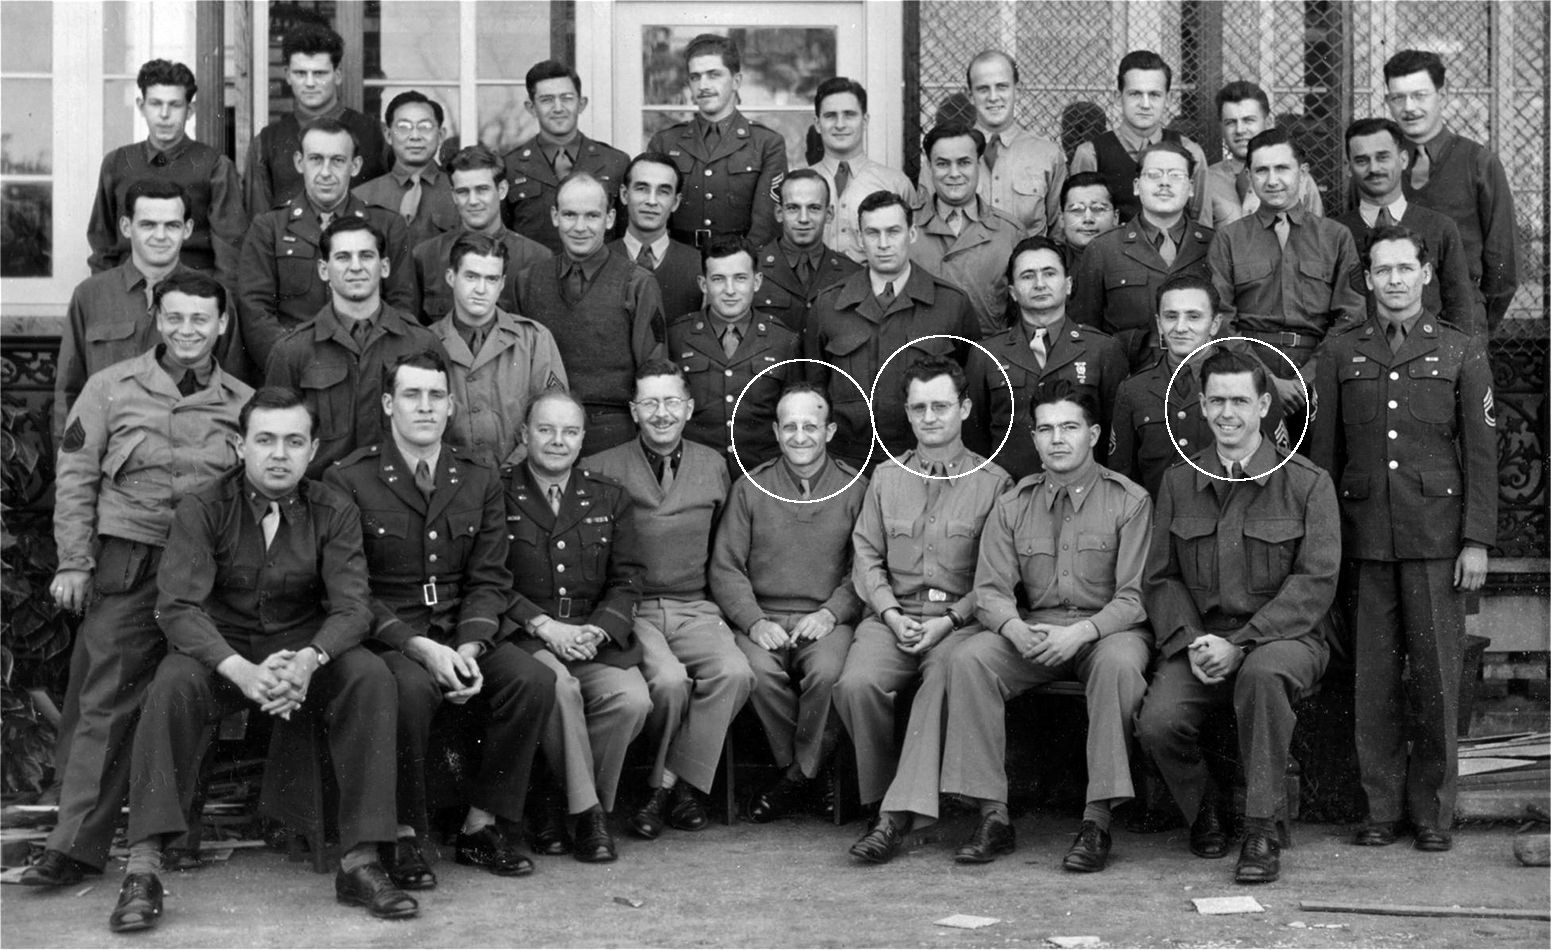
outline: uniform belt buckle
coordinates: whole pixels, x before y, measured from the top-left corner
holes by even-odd
[[[1290,347],[1296,347],[1300,345],[1300,335],[1293,332],[1282,332],[1282,345]]]
[[[711,241],[712,231],[708,228],[694,229],[694,243],[697,248],[702,248],[708,245]]]
[[[424,605],[429,606],[434,606],[438,604],[439,600],[437,594],[437,587],[436,582],[433,581],[422,584],[422,596]]]
[[[558,607],[557,614],[559,619],[567,619],[571,617],[572,603],[572,598],[568,597],[560,597],[558,603]]]
[[[927,601],[935,603],[942,603],[949,601],[949,595],[944,591],[938,589],[932,588],[927,590]]]

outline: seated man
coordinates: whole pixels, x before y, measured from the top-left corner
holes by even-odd
[[[371,590],[372,642],[398,683],[398,843],[390,875],[405,890],[433,888],[437,881],[419,846],[428,831],[425,770],[431,723],[441,703],[472,704],[482,722],[479,768],[468,796],[470,806],[456,842],[456,861],[509,877],[533,872],[533,863],[518,851],[514,829],[520,829],[532,762],[543,725],[554,706],[554,675],[512,642],[496,642],[511,583],[501,485],[497,472],[442,441],[453,407],[446,365],[438,353],[429,351],[401,356],[382,376],[382,408],[390,423],[386,440],[355,451],[326,472],[324,482],[348,495],[360,510]]]
[[[936,772],[940,761],[946,676],[952,651],[979,628],[975,623],[974,567],[982,526],[1011,481],[1002,468],[965,448],[960,432],[972,409],[963,372],[951,359],[932,358],[915,361],[905,370],[904,404],[917,445],[900,458],[878,466],[853,532],[853,585],[869,611],[859,625],[835,694],[835,707],[855,746],[860,801],[865,806],[883,799],[878,821],[849,851],[865,863],[885,863],[893,857],[918,816],[925,824],[937,819]],[[917,676],[922,681],[910,713],[910,761],[902,762],[894,745],[896,696]],[[911,795],[908,791],[929,785],[931,794]]]
[[[776,764],[784,771],[776,783],[752,800],[746,813],[753,822],[768,822],[789,811],[805,786],[827,762],[838,738],[838,721],[830,718],[831,694],[841,672],[861,605],[850,582],[851,532],[862,503],[867,481],[853,468],[828,456],[827,444],[834,434],[827,397],[809,383],[792,383],[782,392],[775,407],[774,428],[782,456],[756,468],[734,485],[718,531],[710,572],[711,591],[738,634],[737,641],[756,676],[751,700],[765,730]]]
[[[108,926],[115,932],[153,928],[162,914],[161,851],[165,837],[184,833],[210,722],[250,705],[286,720],[299,709],[323,722],[338,791],[338,833],[342,854],[335,884],[337,900],[366,906],[374,917],[399,918],[416,915],[418,902],[394,885],[379,860],[378,847],[394,841],[394,766],[386,751],[393,743],[397,702],[393,678],[380,658],[360,646],[372,622],[360,514],[339,491],[303,477],[317,447],[313,414],[295,390],[263,388],[242,408],[240,418],[242,465],[178,504],[164,559],[179,569],[159,572],[157,617],[171,649],[147,690],[133,746],[126,876]]]
[[[1316,685],[1325,668],[1334,631],[1330,616],[1341,555],[1339,514],[1331,477],[1303,457],[1278,448],[1260,434],[1270,406],[1270,381],[1264,367],[1246,355],[1222,350],[1203,365],[1203,410],[1216,441],[1165,474],[1158,500],[1144,587],[1144,602],[1160,658],[1136,725],[1139,742],[1153,759],[1190,826],[1190,850],[1198,856],[1215,859],[1228,853],[1231,801],[1214,784],[1202,756],[1200,733],[1206,718],[1229,707],[1237,725],[1239,760],[1245,774],[1244,839],[1235,873],[1238,884],[1277,881],[1285,808],[1285,775],[1296,718],[1292,704]]]
[[[708,598],[707,573],[713,530],[727,499],[729,480],[725,464],[715,451],[681,437],[695,406],[683,373],[676,364],[650,359],[637,370],[632,410],[640,432],[637,438],[586,460],[586,467],[620,483],[631,497],[630,521],[638,539],[644,568],[643,597],[633,628],[643,650],[642,666],[653,701],[647,731],[657,748],[651,775],[649,798],[630,820],[632,830],[642,838],[657,839],[666,823],[681,830],[698,831],[709,822],[699,793],[709,792],[728,728],[752,689],[753,675],[719,610]]]
[[[1042,473],[1023,479],[1002,499],[984,527],[976,577],[977,615],[986,628],[961,646],[951,657],[940,791],[978,800],[982,816],[980,826],[954,857],[959,863],[984,863],[1013,850],[1015,838],[1007,810],[1005,701],[1048,682],[1075,677],[1084,684],[1088,717],[1086,803],[1081,826],[1062,863],[1069,872],[1103,871],[1109,852],[1111,807],[1134,797],[1130,754],[1134,717],[1142,702],[1151,644],[1141,600],[1141,585],[1151,528],[1151,502],[1138,485],[1093,461],[1093,448],[1102,436],[1093,398],[1079,390],[1058,388],[1039,395],[1033,409],[1033,439],[1042,461]],[[936,789],[917,789],[935,802]]]
[[[627,494],[620,485],[576,465],[585,434],[585,410],[576,398],[563,390],[549,390],[535,397],[524,424],[528,452],[525,462],[503,469],[511,544],[508,555],[516,592],[506,616],[526,633],[517,642],[556,674],[556,712],[550,717],[540,744],[552,774],[565,780],[565,812],[551,804],[530,840],[540,854],[563,854],[569,849],[577,860],[590,863],[613,861],[618,856],[607,824],[627,749],[644,727],[652,705],[640,668],[642,650],[631,629],[641,587],[641,569]],[[570,829],[560,818],[570,815]]]

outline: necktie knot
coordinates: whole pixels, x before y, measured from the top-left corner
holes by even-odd
[[[1274,218],[1273,229],[1281,247],[1285,248],[1290,234],[1290,223],[1288,217],[1285,213],[1277,213]]]
[[[992,135],[987,143],[983,157],[986,168],[991,171],[994,171],[999,154],[1001,142],[1001,134],[997,133]]]
[[[657,262],[655,252],[651,246],[643,243],[636,257],[636,263],[648,270],[655,270]]]
[[[574,166],[574,162],[567,148],[557,148],[552,162],[552,166],[558,178],[564,178],[570,173]]]
[[[1048,329],[1044,327],[1037,327],[1032,332],[1029,346],[1040,368],[1044,368],[1048,358]]]
[[[729,357],[733,356],[737,350],[741,342],[742,334],[737,326],[729,326],[724,330],[721,340],[725,355]]]
[[[1411,169],[1411,184],[1414,189],[1424,188],[1430,180],[1431,158],[1426,145],[1417,146]]]
[[[363,350],[366,347],[371,327],[370,321],[366,320],[354,320],[349,329],[350,334],[357,347]]]
[[[552,484],[547,487],[546,492],[547,499],[553,513],[558,514],[561,504],[561,491],[558,485]]]
[[[1390,323],[1386,329],[1386,335],[1392,352],[1398,352],[1405,342],[1406,332],[1404,325],[1399,323]]]
[[[406,223],[410,223],[416,216],[422,195],[421,174],[415,171],[406,182],[405,192],[401,200],[400,213]]]
[[[260,521],[260,525],[263,533],[265,549],[269,549],[277,533],[281,518],[280,508],[277,501],[270,500],[265,512]]]
[[[1382,206],[1379,210],[1376,221],[1376,227],[1381,228],[1392,227],[1397,223],[1391,214],[1388,206]]]
[[[835,177],[835,200],[837,204],[845,192],[852,178],[852,173],[848,163],[849,162],[841,161],[838,166]]]
[[[178,383],[177,387],[181,396],[187,397],[197,391],[198,387],[197,378],[193,369],[187,369]]]
[[[811,487],[809,479],[804,477],[800,479],[801,495],[800,494],[801,499],[806,500],[810,498],[811,494]]]
[[[414,477],[417,488],[428,500],[434,489],[434,483],[431,471],[426,460],[422,459],[417,462]]]
[[[885,285],[882,293],[879,298],[885,307],[892,302],[895,296],[894,285],[892,281],[888,281]]]
[[[1177,257],[1177,244],[1168,231],[1160,230],[1158,235],[1157,248],[1162,259],[1166,265],[1172,265]]]

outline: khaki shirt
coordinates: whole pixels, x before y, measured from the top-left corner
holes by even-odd
[[[959,288],[969,299],[976,316],[982,335],[991,335],[1007,328],[1006,312],[1008,301],[1006,271],[1008,259],[1023,233],[1014,221],[977,198],[960,233],[955,235],[933,200],[929,202],[917,220],[918,238],[908,249],[911,261]]]
[[[859,206],[864,199],[876,191],[886,191],[897,195],[913,208],[920,202],[916,188],[902,171],[880,164],[862,154],[847,160],[850,177],[845,193],[837,198],[835,178],[840,162],[828,156],[810,167],[824,177],[829,187],[831,216],[824,229],[823,244],[844,254],[857,263],[865,263],[859,227]]]

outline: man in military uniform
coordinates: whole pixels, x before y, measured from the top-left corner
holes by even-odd
[[[1071,303],[1073,319],[1113,334],[1122,346],[1132,372],[1151,364],[1159,354],[1159,342],[1152,328],[1157,288],[1173,275],[1186,273],[1210,276],[1207,253],[1215,232],[1184,217],[1191,194],[1192,154],[1175,143],[1164,142],[1145,148],[1139,156],[1139,170],[1133,187],[1140,201],[1140,213],[1127,224],[1095,239],[1084,253],[1073,278],[1074,292]]]
[[[1248,145],[1254,137],[1273,124],[1269,100],[1264,90],[1249,81],[1234,81],[1222,87],[1215,98],[1223,140],[1231,155],[1208,166],[1205,179],[1205,191],[1201,198],[1201,224],[1218,229],[1255,211],[1261,202],[1252,187],[1252,177],[1247,166]],[[1323,201],[1316,182],[1310,174],[1300,176],[1296,199],[1298,205],[1311,215],[1318,217],[1324,214]]]
[[[308,470],[316,475],[360,446],[381,442],[383,437],[380,385],[383,373],[402,355],[433,348],[443,356],[438,338],[407,313],[382,300],[381,285],[389,270],[384,234],[362,217],[344,217],[331,223],[318,238],[321,257],[316,264],[317,274],[329,289],[329,301],[313,318],[277,342],[266,368],[267,385],[299,389],[319,425],[314,437],[319,446]]]
[[[1067,273],[1074,274],[1084,252],[1098,236],[1118,226],[1118,213],[1108,185],[1103,177],[1096,172],[1082,172],[1067,176],[1060,189],[1061,215],[1052,229],[1051,237],[1057,237],[1065,243]]]
[[[1183,370],[1178,369],[1187,357],[1217,337],[1222,324],[1216,290],[1209,279],[1193,274],[1181,274],[1168,278],[1159,289],[1156,304],[1158,333],[1164,345],[1163,356],[1145,369],[1124,379],[1114,397],[1107,466],[1141,485],[1156,499],[1166,470],[1214,441],[1211,427],[1202,412],[1199,374],[1203,362],[1216,348],[1203,349]],[[1270,409],[1261,426],[1263,436],[1280,448],[1287,449],[1297,434],[1287,432],[1280,399],[1272,393]],[[1257,345],[1240,343],[1235,347],[1263,363]],[[1280,359],[1272,352],[1266,359]]]
[[[294,109],[261,130],[250,144],[246,175],[248,213],[255,219],[266,212],[284,205],[303,192],[303,170],[296,165],[294,155],[300,151],[303,131],[321,120],[338,122],[351,133],[361,163],[345,173],[353,187],[387,173],[392,157],[377,119],[345,106],[339,96],[343,78],[339,68],[345,50],[341,36],[324,26],[301,22],[288,31],[282,42],[281,55]]]
[[[700,253],[696,248],[672,239],[668,232],[669,215],[679,206],[683,186],[682,173],[669,157],[659,153],[646,152],[634,157],[624,174],[619,197],[627,212],[628,224],[624,237],[610,245],[651,273],[661,293],[664,316],[668,323],[701,309],[705,294],[700,286],[701,270]]]
[[[543,727],[554,708],[554,675],[529,653],[498,637],[511,586],[502,486],[496,468],[478,463],[442,440],[454,408],[446,364],[434,350],[400,356],[382,379],[382,410],[390,420],[388,438],[352,453],[325,473],[324,482],[346,493],[360,510],[374,617],[370,643],[393,673],[398,693],[397,763],[398,841],[390,875],[405,890],[433,888],[437,881],[420,848],[428,827],[425,768],[432,720],[442,702],[471,707],[480,723],[480,766],[468,794],[469,807],[456,841],[455,860],[505,877],[531,874],[534,864],[517,848],[533,759]]]
[[[977,452],[993,458],[1017,480],[1041,470],[1041,461],[1030,436],[1031,406],[1058,381],[1092,396],[1099,412],[1094,422],[1107,426],[1117,389],[1126,374],[1126,359],[1117,340],[1067,317],[1067,303],[1072,279],[1066,274],[1061,245],[1038,235],[1020,240],[1006,261],[1006,281],[1015,323],[983,343],[993,358],[976,349],[971,352],[966,370],[969,396],[975,408],[966,431],[966,443]],[[1096,449],[1095,455],[1101,462],[1106,453]]]
[[[746,813],[753,822],[769,822],[787,813],[829,760],[838,740],[839,720],[831,718],[831,695],[843,668],[862,605],[851,585],[851,531],[862,504],[867,481],[854,469],[828,456],[826,445],[834,433],[827,397],[805,381],[791,384],[780,394],[773,423],[781,456],[754,469],[735,483],[719,526],[710,569],[711,593],[738,634],[737,641],[756,677],[751,701],[764,729],[781,777],[750,800]]]
[[[393,166],[387,173],[355,187],[352,193],[369,206],[381,208],[399,215],[407,225],[409,249],[439,234],[455,229],[458,225],[458,215],[447,174],[438,164],[444,112],[440,103],[415,90],[409,90],[393,97],[384,113],[387,139],[393,153]]]
[[[1017,125],[1016,111],[1020,79],[1017,64],[1004,52],[992,49],[977,54],[966,67],[966,87],[974,109],[974,126],[986,139],[977,186],[978,196],[1021,226],[1023,236],[1043,236],[1056,225],[1060,207],[1058,201],[1067,172],[1065,156],[1057,144]]]
[[[567,388],[568,380],[558,348],[549,330],[537,322],[504,309],[497,304],[510,280],[507,244],[480,233],[465,233],[453,241],[443,279],[453,292],[453,310],[429,327],[448,355],[449,382],[456,411],[450,417],[446,439],[483,465],[500,466],[520,447],[520,429],[532,394],[546,389]]]
[[[1138,485],[1096,463],[1092,451],[1102,437],[1095,401],[1077,388],[1047,390],[1035,397],[1033,435],[1043,472],[1024,479],[998,503],[983,531],[975,580],[978,618],[985,628],[956,651],[950,661],[940,790],[978,800],[982,817],[977,829],[955,856],[959,863],[984,863],[1013,850],[1016,841],[1007,808],[1005,700],[1052,681],[1075,678],[1084,684],[1088,717],[1086,802],[1080,828],[1062,863],[1069,872],[1103,871],[1111,848],[1111,808],[1134,797],[1130,755],[1135,714],[1142,704],[1151,645],[1140,594],[1151,530],[1152,503]]]
[[[1235,872],[1238,884],[1277,881],[1286,814],[1285,777],[1296,717],[1293,703],[1313,689],[1325,669],[1334,632],[1330,614],[1340,563],[1340,528],[1335,492],[1328,474],[1302,457],[1279,449],[1260,434],[1271,396],[1268,373],[1251,357],[1224,349],[1203,364],[1203,408],[1215,441],[1166,473],[1158,498],[1143,598],[1160,658],[1137,721],[1137,738],[1158,767],[1190,827],[1190,850],[1204,859],[1227,854],[1232,817],[1203,760],[1199,734],[1206,719],[1228,707],[1236,720],[1239,758],[1245,777],[1244,838]]]
[[[704,273],[699,279],[707,301],[703,310],[683,315],[669,326],[667,348],[671,358],[682,366],[696,408],[684,430],[687,438],[720,451],[727,460],[731,477],[752,469],[779,454],[775,407],[784,383],[802,376],[801,364],[786,362],[797,358],[801,340],[789,327],[752,307],[762,280],[755,268],[755,249],[741,238],[719,238],[702,250]],[[738,455],[733,455],[734,439]]]
[[[551,215],[561,183],[573,172],[586,172],[603,184],[611,210],[617,211],[617,193],[630,160],[627,153],[581,134],[577,122],[588,104],[579,75],[571,67],[553,60],[545,60],[532,66],[524,78],[528,99],[524,106],[540,127],[535,137],[504,155],[507,184],[503,215],[509,228],[539,243],[557,255],[562,249],[561,237]],[[610,237],[618,237],[625,228],[621,217],[610,227]]]
[[[830,452],[855,467],[867,467],[876,440],[888,455],[904,455],[913,434],[904,406],[904,370],[915,360],[929,356],[951,357],[962,364],[971,346],[943,334],[977,341],[982,334],[968,297],[951,283],[910,262],[909,247],[916,237],[912,210],[893,192],[876,192],[861,203],[859,215],[868,268],[822,290],[810,306],[803,341],[803,357],[832,364],[853,378],[856,385],[822,365],[807,364],[810,382],[828,389],[837,433]],[[909,349],[885,363],[896,350],[906,345]],[[874,465],[882,462],[882,455],[871,458]]]
[[[496,301],[500,308],[511,313],[518,312],[518,276],[529,267],[550,259],[551,252],[539,243],[507,228],[500,219],[501,205],[507,190],[504,165],[494,152],[482,145],[471,145],[457,152],[447,164],[452,197],[459,219],[459,227],[426,240],[415,246],[412,252],[420,318],[426,322],[439,320],[454,309],[453,290],[446,278],[453,244],[466,235],[483,235],[496,240],[506,247],[506,279]]]
[[[890,861],[917,820],[925,824],[937,819],[937,770],[942,758],[943,720],[947,674],[953,651],[980,628],[975,621],[974,567],[983,524],[1011,481],[1003,469],[966,448],[960,434],[972,408],[962,370],[948,358],[929,358],[913,362],[905,373],[905,402],[916,442],[913,448],[875,470],[852,536],[854,589],[867,609],[834,692],[834,706],[855,746],[859,796],[863,806],[882,800],[878,819],[849,852],[857,860],[878,865]],[[905,755],[895,748],[895,698],[918,676],[921,682],[910,713]]]
[[[294,159],[306,178],[304,191],[279,207],[256,215],[243,245],[239,264],[238,309],[254,361],[266,366],[271,351],[282,335],[314,316],[329,303],[330,289],[323,270],[321,235],[333,221],[354,219],[367,224],[383,235],[381,289],[390,306],[413,313],[417,311],[407,229],[400,214],[368,206],[348,191],[350,172],[361,163],[354,151],[353,133],[333,119],[320,119],[309,126]]]
[[[23,872],[20,883],[39,886],[68,885],[104,868],[128,787],[132,733],[142,695],[167,647],[155,619],[156,579],[174,509],[180,498],[220,476],[237,461],[238,412],[252,390],[223,372],[212,355],[225,325],[225,289],[211,277],[185,270],[166,277],[155,287],[153,313],[161,344],[93,375],[70,414],[56,465],[54,523],[59,566],[49,591],[62,610],[87,613],[75,640],[65,701],[57,766],[62,774],[59,816],[40,861]]]
[[[742,81],[740,53],[736,44],[725,36],[704,33],[691,40],[685,51],[688,88],[698,113],[691,121],[677,124],[652,135],[647,151],[666,153],[683,173],[685,188],[681,203],[670,219],[670,232],[675,240],[701,248],[716,236],[743,235],[757,248],[776,237],[775,206],[779,199],[779,187],[787,169],[786,145],[780,134],[746,118],[737,108],[737,91]]]
[[[1340,485],[1345,556],[1355,562],[1355,736],[1369,816],[1354,843],[1372,846],[1392,843],[1407,812],[1418,851],[1449,850],[1457,781],[1456,734],[1461,641],[1465,633],[1463,593],[1481,589],[1487,570],[1487,551],[1496,541],[1497,451],[1490,367],[1482,338],[1442,322],[1423,302],[1423,287],[1432,275],[1425,242],[1403,226],[1377,229],[1369,253],[1368,277],[1377,312],[1365,325],[1334,335],[1325,346],[1317,383],[1321,398],[1310,454]]]
[[[822,157],[809,167],[822,177],[832,201],[827,207],[823,223],[823,243],[857,264],[865,260],[858,229],[857,209],[863,199],[877,190],[892,191],[913,207],[918,204],[916,188],[903,172],[872,160],[866,153],[866,137],[869,120],[866,88],[848,77],[835,76],[820,83],[814,94],[816,124],[823,150]],[[785,200],[783,183],[782,205]]]
[[[556,674],[556,707],[540,743],[553,776],[564,779],[564,810],[551,803],[530,841],[541,854],[572,853],[579,862],[610,862],[618,856],[608,825],[627,748],[644,727],[653,705],[640,668],[642,649],[632,630],[641,590],[641,566],[628,495],[619,484],[576,465],[583,441],[586,411],[577,398],[562,390],[547,390],[530,402],[523,430],[529,450],[525,462],[503,469],[510,545],[508,559],[516,590],[507,617],[522,629],[517,642]],[[570,816],[569,829],[556,811]]]
[[[824,239],[835,214],[830,207],[829,186],[820,173],[812,169],[799,169],[789,173],[782,183],[776,216],[781,229],[779,237],[760,249],[758,261],[762,284],[755,297],[755,306],[778,319],[801,336],[806,320],[808,306],[820,290],[860,270],[858,264],[825,243]]]

